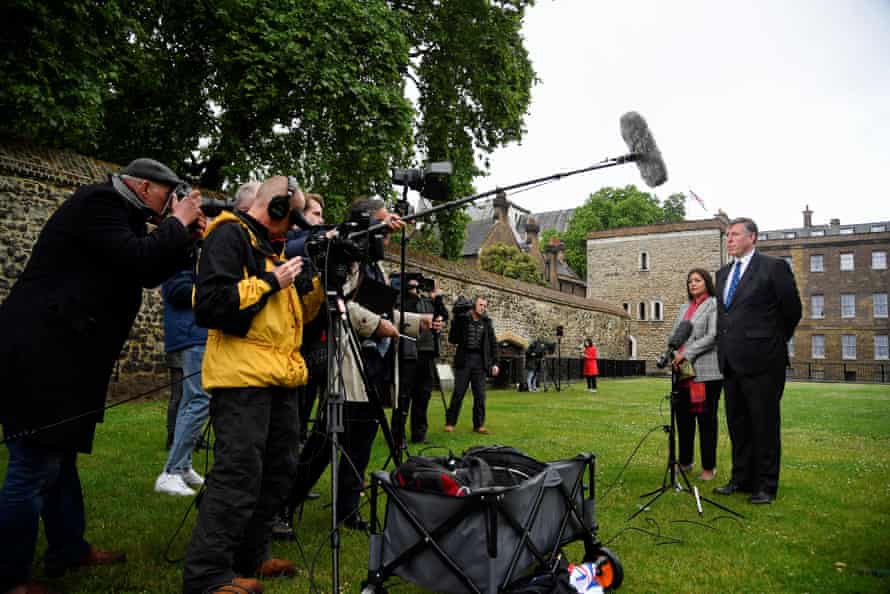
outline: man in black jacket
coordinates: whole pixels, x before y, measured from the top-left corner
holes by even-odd
[[[428,405],[430,400],[433,382],[436,376],[435,361],[439,354],[439,332],[432,329],[423,329],[415,342],[409,340],[400,342],[401,356],[399,363],[399,389],[397,407],[393,412],[392,431],[396,444],[404,444],[409,413],[411,422],[410,441],[417,444],[425,443],[428,426]],[[441,324],[449,318],[441,295],[435,286],[428,296],[421,293],[420,284],[416,278],[409,278],[406,291],[406,300],[402,311],[429,314],[433,314],[433,321]]]
[[[90,453],[97,422],[101,422],[109,378],[141,304],[143,288],[156,287],[179,268],[206,223],[200,210],[200,194],[195,190],[182,200],[174,200],[175,189],[183,183],[167,166],[149,159],[137,159],[105,183],[80,187],[49,219],[39,235],[26,267],[0,309],[0,382],[4,386],[0,414],[9,451],[8,469],[0,499],[0,530],[5,544],[0,549],[0,592],[41,591],[29,581],[41,515],[47,536],[46,571],[52,578],[76,566],[123,562],[124,554],[99,551],[84,539],[84,507],[76,460],[78,452]],[[159,226],[149,235],[145,221],[153,221]]]
[[[757,226],[751,219],[739,218],[730,221],[726,234],[727,249],[733,260],[717,272],[718,324],[718,354],[720,370],[724,377],[727,422],[732,444],[732,474],[729,483],[714,490],[719,494],[728,495],[738,491],[752,493],[748,501],[754,504],[769,504],[775,499],[778,486],[780,455],[780,403],[785,383],[785,369],[788,363],[787,345],[801,317],[801,301],[792,271],[784,260],[763,255],[756,251]]]
[[[446,416],[445,432],[453,432],[467,388],[471,385],[473,394],[473,427],[475,432],[485,434],[489,432],[485,425],[485,390],[486,372],[490,371],[492,376],[498,376],[498,347],[491,319],[486,315],[487,301],[481,297],[475,297],[471,311],[459,313],[455,311],[448,338],[450,343],[458,346],[454,360],[455,374],[453,395]]]

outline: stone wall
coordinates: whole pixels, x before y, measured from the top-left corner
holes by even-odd
[[[476,269],[465,264],[416,253],[408,258],[408,271],[417,270],[438,281],[449,309],[460,294],[469,298],[477,295],[487,297],[488,310],[499,338],[509,332],[528,341],[538,337],[554,342],[557,325],[564,325],[565,335],[562,341],[563,357],[581,356],[584,337],[591,337],[598,346],[598,353],[601,358],[623,358],[630,320],[620,308],[600,300],[588,299],[563,293],[544,287],[532,285]],[[387,255],[387,266],[392,271],[397,271],[398,257],[394,252]],[[454,353],[447,341],[443,340],[447,357]]]
[[[526,339],[537,337],[553,337],[557,324],[566,327],[563,354],[570,357],[586,336],[594,337],[602,358],[621,358],[627,338],[629,320],[620,308],[602,302],[564,294],[481,271],[476,266],[429,257],[411,257],[412,268],[439,279],[450,306],[458,295],[486,295],[497,333],[511,332]],[[80,185],[100,181],[120,167],[68,152],[40,149],[25,145],[0,143],[0,300],[4,299],[24,267],[42,226],[63,200]],[[164,357],[161,301],[159,289],[144,291],[143,305],[121,357],[116,381],[112,383],[112,396],[135,395],[165,384],[168,380]],[[390,254],[390,266],[394,266],[395,259]]]
[[[682,304],[688,300],[685,285],[686,275],[691,268],[702,268],[714,274],[725,260],[723,241],[722,224],[715,220],[705,220],[590,233],[587,242],[588,272],[587,282],[589,298],[625,306],[633,320],[630,327],[630,339],[622,358],[630,358],[635,348],[635,359],[647,360],[647,371],[654,371],[654,361],[664,350],[666,339]],[[646,254],[645,270],[640,259],[643,253]]]

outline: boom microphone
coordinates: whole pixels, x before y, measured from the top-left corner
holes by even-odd
[[[667,181],[667,173],[664,161],[645,120],[639,113],[633,111],[624,114],[620,119],[620,128],[622,137],[630,150],[632,160],[636,162],[645,183],[650,187],[657,187]]]

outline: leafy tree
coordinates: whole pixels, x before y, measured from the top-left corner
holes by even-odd
[[[296,174],[305,186],[325,194],[329,213],[342,211],[348,200],[363,194],[389,195],[391,166],[412,164],[416,157],[454,162],[453,196],[473,194],[472,180],[487,167],[486,155],[499,146],[520,139],[535,77],[520,33],[524,11],[534,0],[227,0],[184,3],[171,0],[71,0],[60,5],[32,0],[10,0],[0,13],[4,53],[0,58],[0,115],[19,132],[41,143],[71,148],[121,164],[139,156],[153,156],[198,179],[201,186],[220,190],[271,171]],[[456,211],[437,215],[443,255],[458,256],[468,216]]]
[[[35,139],[54,146],[62,146],[86,153],[95,153],[97,132],[101,125],[104,107],[119,73],[116,55],[125,44],[128,19],[116,2],[47,2],[40,0],[9,0],[0,7],[0,125],[5,133]]]
[[[662,204],[655,196],[639,190],[633,184],[623,188],[605,187],[590,196],[583,206],[575,209],[572,218],[562,239],[565,243],[566,261],[582,278],[586,278],[587,255],[586,250],[586,237],[589,232],[629,226],[647,225],[657,223],[683,221],[685,214],[683,194],[673,194]]]
[[[543,285],[544,283],[535,260],[528,254],[513,246],[497,243],[483,249],[480,254],[480,266],[484,270],[533,284]]]

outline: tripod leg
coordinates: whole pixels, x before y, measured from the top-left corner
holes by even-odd
[[[703,496],[700,496],[701,501],[708,503],[722,510],[735,516],[740,518],[744,518],[745,516],[723,505]]]
[[[636,511],[627,518],[627,522],[631,520],[641,513],[646,510],[652,505],[666,492],[671,488],[668,487],[662,487],[652,493],[656,493],[654,497],[644,504]]]

